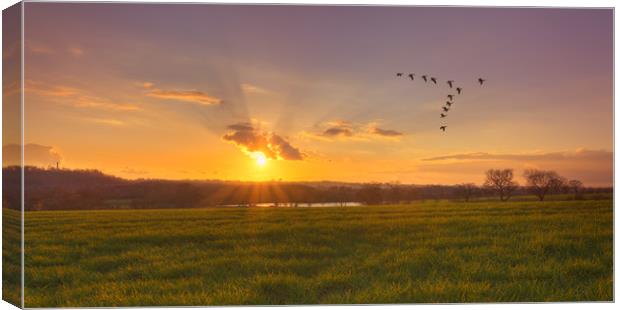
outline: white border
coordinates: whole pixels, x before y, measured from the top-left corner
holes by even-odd
[[[408,6],[412,5],[425,6],[492,6],[515,7],[527,7],[531,6],[542,7],[596,7],[615,8],[615,1],[603,0],[580,1],[576,0],[543,0],[539,1],[531,0],[457,0],[448,1],[428,0],[377,0],[373,1],[363,0],[290,0],[283,1],[265,0],[209,0],[202,3],[212,3],[233,4],[252,3],[273,4],[277,3],[318,5],[322,4],[333,5],[399,5]],[[444,309],[494,309],[498,308],[505,309],[520,309],[525,306],[529,308],[576,309],[581,307],[611,309],[616,308],[613,303],[539,303],[533,304],[512,303],[508,304],[447,304],[434,305],[422,304],[349,306],[336,306],[340,309],[348,310],[364,308],[373,310],[389,308],[412,309],[427,309],[440,307]],[[615,200],[620,191],[614,186],[614,273],[618,258],[615,251],[618,247],[618,240],[615,236],[615,225],[619,216],[615,208]],[[614,98],[619,82],[615,79],[616,65],[615,59],[618,55],[618,49],[616,49],[618,26],[615,22],[615,11],[614,14]],[[177,3],[200,3],[202,1],[162,0],[152,0],[150,1],[124,1],[122,2]],[[615,151],[615,144],[618,130],[615,126],[615,120],[618,115],[614,105],[614,182],[617,172],[615,163],[619,156]],[[0,0],[2,9],[7,8],[18,1],[12,0]],[[298,306],[295,308],[304,310],[315,309],[323,309],[327,306]],[[15,307],[1,300],[0,310],[15,309]],[[83,0],[79,1],[65,0],[55,2],[114,2],[110,1]],[[191,308],[220,309],[230,309],[231,307],[193,307]],[[614,297],[617,298],[619,291],[614,278]],[[146,309],[179,309],[168,307],[142,307]],[[232,307],[233,309],[251,310],[257,307]],[[51,1],[27,0],[25,2],[53,2]],[[22,125],[23,120],[23,94],[22,96]],[[23,45],[22,47],[22,73],[23,69]],[[279,308],[275,306],[263,307],[264,308]],[[22,214],[22,234],[23,232],[23,212]],[[24,138],[22,126],[22,143]],[[22,269],[22,286],[24,273]],[[134,309],[132,308],[114,308],[118,309]],[[22,41],[23,39],[23,24],[22,26]],[[22,74],[22,89],[24,77]],[[23,263],[23,250],[22,252],[22,265]],[[2,113],[0,108],[0,119]]]

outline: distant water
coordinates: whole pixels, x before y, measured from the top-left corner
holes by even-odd
[[[267,207],[290,208],[299,208],[330,207],[346,207],[361,206],[362,204],[358,202],[347,202],[343,204],[335,202],[329,202],[325,203],[314,203],[310,204],[306,203],[299,203],[296,205],[292,203],[290,204],[278,203],[280,204],[270,203],[260,203],[249,205],[238,204],[232,205],[220,205],[217,207]]]

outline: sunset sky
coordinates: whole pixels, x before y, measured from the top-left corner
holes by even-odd
[[[250,6],[162,4],[67,4],[25,3],[25,123],[26,163],[48,166],[58,161],[65,168],[94,168],[127,178],[149,178],[310,181],[324,180],[366,182],[439,183],[482,182],[486,168],[514,168],[520,180],[524,168],[554,169],[566,177],[581,179],[587,186],[612,184],[613,68],[612,10],[390,7]],[[454,80],[463,90],[446,119],[438,118],[449,90],[445,80]],[[423,74],[438,77],[438,85],[425,84],[419,77]],[[395,77],[396,72],[416,73],[415,81]],[[482,88],[476,81],[479,76],[488,79]],[[438,126],[448,125],[445,134]]]

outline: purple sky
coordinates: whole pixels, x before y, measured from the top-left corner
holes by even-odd
[[[198,152],[216,148],[239,152],[234,145],[221,140],[228,125],[243,122],[258,122],[309,155],[307,162],[321,162],[318,167],[286,166],[268,176],[295,179],[320,178],[302,171],[317,169],[331,172],[327,162],[363,161],[365,168],[340,164],[338,174],[323,176],[327,179],[366,180],[398,179],[407,182],[458,182],[487,168],[492,165],[511,166],[517,169],[544,165],[524,155],[502,162],[450,158],[447,162],[423,160],[434,157],[482,152],[490,154],[564,154],[573,160],[582,150],[601,151],[608,156],[594,174],[576,167],[591,164],[571,161],[553,168],[562,173],[600,184],[611,183],[613,47],[611,9],[575,9],[420,7],[253,6],[161,4],[76,4],[26,3],[26,78],[39,86],[71,88],[102,100],[136,104],[142,112],[123,113],[101,109],[102,104],[51,109],[50,96],[31,96],[27,142],[58,147],[75,166],[102,165],[118,174],[121,168],[138,166],[141,161],[105,161],[68,141],[95,138],[92,146],[102,150],[123,149],[127,158],[140,158],[125,146],[142,143],[145,149],[164,152],[149,143],[148,135],[161,135],[171,149],[189,149]],[[308,138],[341,120],[363,129],[376,126],[404,134],[396,141],[375,140],[371,137],[325,141]],[[143,94],[153,91],[198,90],[226,103],[215,107],[173,104]],[[447,92],[446,79],[456,80],[465,90],[446,121],[449,127],[447,134],[439,133],[439,111]],[[441,84],[435,87],[396,79],[394,73],[399,71],[436,76]],[[170,170],[154,172],[155,167],[140,167],[156,176],[181,177],[173,171],[192,169],[195,165],[189,168],[171,164]],[[169,141],[161,127],[151,131],[128,124],[158,123],[171,130]],[[235,172],[217,171],[221,177],[234,178]],[[481,75],[489,81],[481,88],[475,80]],[[388,173],[384,166],[394,167],[403,173]],[[121,132],[103,125],[125,125]],[[45,131],[50,125],[59,128],[55,134]],[[172,138],[182,132],[187,142]],[[204,165],[206,175],[216,170]],[[154,88],[135,87],[146,82]],[[451,173],[444,168],[456,165]],[[75,126],[85,127],[78,134]]]

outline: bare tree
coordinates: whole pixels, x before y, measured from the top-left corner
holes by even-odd
[[[555,191],[559,191],[566,182],[564,178],[558,175],[556,171],[546,170],[529,169],[524,171],[524,176],[527,182],[528,189],[539,198],[540,201],[543,201],[546,195]]]
[[[472,197],[477,194],[478,188],[474,183],[463,183],[458,185],[457,186],[457,194],[461,197],[467,202],[469,202]]]
[[[582,198],[583,192],[583,184],[581,181],[577,180],[573,179],[575,180],[570,180],[568,183],[568,185],[573,192],[575,196],[574,197],[575,200],[578,200]]]
[[[486,180],[484,184],[485,187],[497,193],[501,201],[505,201],[509,199],[514,191],[519,185],[513,180],[513,169],[491,169],[486,172]]]

